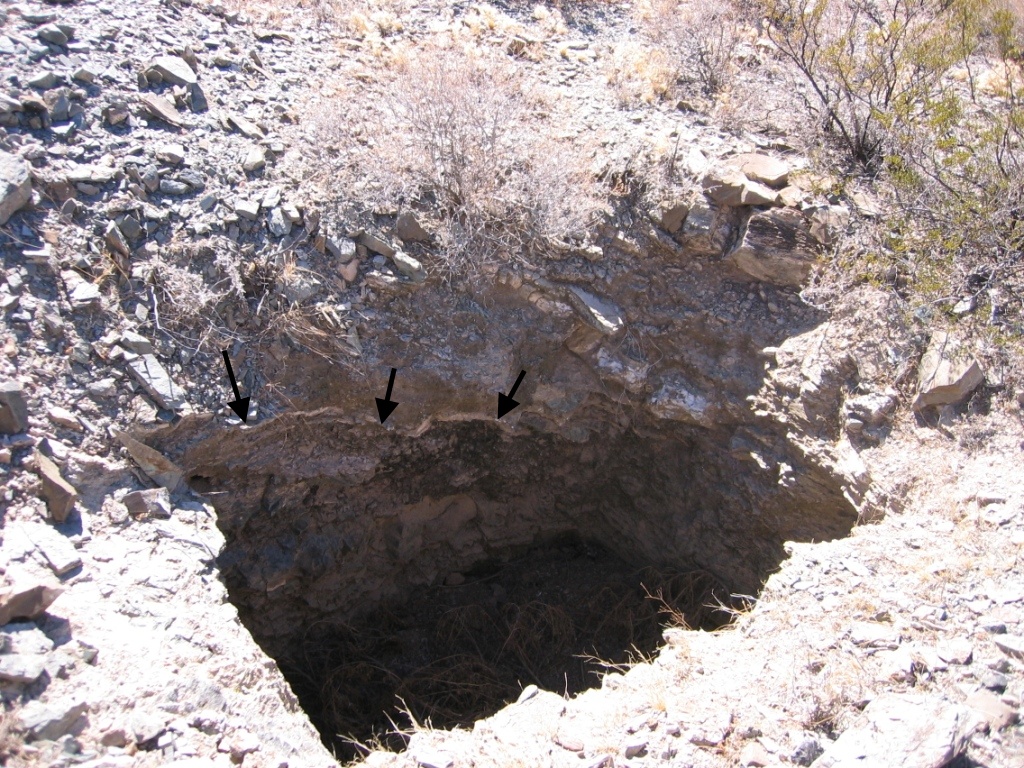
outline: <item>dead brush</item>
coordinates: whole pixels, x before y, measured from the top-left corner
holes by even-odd
[[[658,612],[668,619],[668,625],[691,629],[716,629],[726,622],[720,607],[723,603],[719,596],[730,594],[709,572],[699,570],[679,572],[648,567],[641,572],[641,580],[648,598],[658,605]]]
[[[451,725],[469,725],[483,712],[496,711],[515,695],[516,681],[507,671],[474,655],[459,655],[436,660],[404,677],[396,693],[421,720]]]
[[[18,765],[23,743],[23,738],[16,726],[17,708],[5,702],[0,709],[0,765]]]
[[[713,96],[727,88],[736,70],[736,50],[740,41],[744,15],[737,4],[727,0],[643,0],[635,6],[634,13],[643,32],[659,55],[671,60],[679,82],[697,88],[704,96]]]
[[[506,636],[499,655],[512,654],[540,686],[553,673],[557,676],[559,660],[569,654],[576,639],[576,629],[573,621],[563,608],[536,601],[532,601],[523,605],[509,604],[505,607],[504,616],[506,627]]]
[[[360,159],[360,172],[369,178],[358,188],[364,195],[363,204],[370,210],[393,210],[410,202],[429,201],[440,221],[436,267],[443,276],[475,276],[483,269],[517,259],[542,257],[551,251],[554,241],[581,237],[603,208],[587,163],[575,145],[551,138],[534,85],[500,56],[425,45],[420,52],[399,64],[390,90],[391,98],[381,106],[381,120],[395,129],[380,137],[372,151]]]
[[[489,657],[493,648],[500,647],[502,640],[500,627],[483,606],[470,604],[456,607],[446,612],[440,619],[435,630],[435,638],[442,646],[460,650],[472,651],[484,658]]]

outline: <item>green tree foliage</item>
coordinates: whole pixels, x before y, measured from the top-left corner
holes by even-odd
[[[1021,253],[1024,245],[1024,115],[1020,95],[1021,28],[1015,14],[984,0],[767,0],[769,35],[785,58],[791,60],[809,85],[808,103],[826,133],[836,139],[848,158],[866,172],[891,184],[899,207],[888,244],[896,255],[911,264],[920,288],[931,294],[942,292],[955,296],[997,288],[1014,294],[1018,313],[1024,279]]]

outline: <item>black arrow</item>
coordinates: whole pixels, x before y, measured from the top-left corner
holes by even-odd
[[[500,419],[519,405],[519,402],[513,399],[516,392],[523,380],[526,374],[525,369],[520,373],[509,393],[507,396],[501,393],[498,394],[498,414],[497,418]]]
[[[232,369],[231,364],[227,350],[223,350],[223,354],[228,373],[235,398],[235,400],[227,404],[239,417],[246,424],[250,402],[250,397],[241,398],[235,376]]]
[[[379,398],[375,398],[381,423],[383,424],[399,404],[390,400],[397,370],[392,367],[386,393],[384,399]]]

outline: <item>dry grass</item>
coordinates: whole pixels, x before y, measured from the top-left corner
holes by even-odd
[[[742,37],[746,14],[737,4],[728,0],[641,0],[634,8],[634,14],[645,37],[659,58],[669,61],[675,76],[682,84],[698,90],[706,96],[712,96],[724,90],[731,81],[736,68],[736,49]]]
[[[636,41],[626,41],[615,46],[605,65],[605,76],[621,106],[632,107],[641,104],[650,104],[669,96],[679,75],[678,64],[667,51]]]
[[[0,765],[7,766],[19,766],[27,764],[21,754],[24,741],[22,736],[16,725],[17,715],[17,707],[12,707],[5,703],[0,706]]]
[[[474,275],[493,266],[517,260],[543,258],[559,240],[583,239],[590,225],[604,210],[579,145],[552,138],[542,99],[530,81],[503,56],[441,45],[425,46],[404,60],[396,59],[393,80],[388,85],[388,99],[378,105],[380,122],[393,128],[377,138],[366,152],[352,147],[349,172],[361,180],[351,186],[365,210],[386,211],[406,206],[430,208],[438,218],[436,254],[424,254],[429,266],[446,277]],[[348,139],[338,135],[339,144]]]
[[[499,607],[467,602],[432,616],[429,610],[410,614],[411,606],[385,606],[359,625],[322,626],[312,630],[296,657],[281,662],[289,679],[323,735],[343,734],[335,743],[338,750],[348,755],[356,745],[374,740],[391,748],[404,747],[408,728],[424,723],[443,728],[464,726],[494,712],[518,696],[522,686],[530,682],[548,690],[566,688],[571,694],[592,686],[610,670],[625,670],[651,660],[665,624],[713,629],[726,617],[716,609],[716,584],[706,573],[665,571],[651,568],[638,573],[639,581],[612,581],[594,586],[565,606],[538,600],[510,601]],[[672,694],[667,682],[656,696],[667,709]],[[400,701],[406,716],[396,707]]]

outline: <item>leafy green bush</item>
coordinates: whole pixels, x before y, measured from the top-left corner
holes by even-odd
[[[965,297],[988,300],[992,323],[1005,323],[1020,312],[1024,239],[1024,114],[1021,99],[1021,72],[1014,59],[1020,56],[1020,27],[1016,14],[985,0],[768,0],[769,35],[784,57],[792,61],[809,85],[808,105],[818,117],[823,131],[839,143],[849,161],[891,190],[895,207],[885,243],[893,257],[908,267],[917,292],[932,302],[953,304]]]

